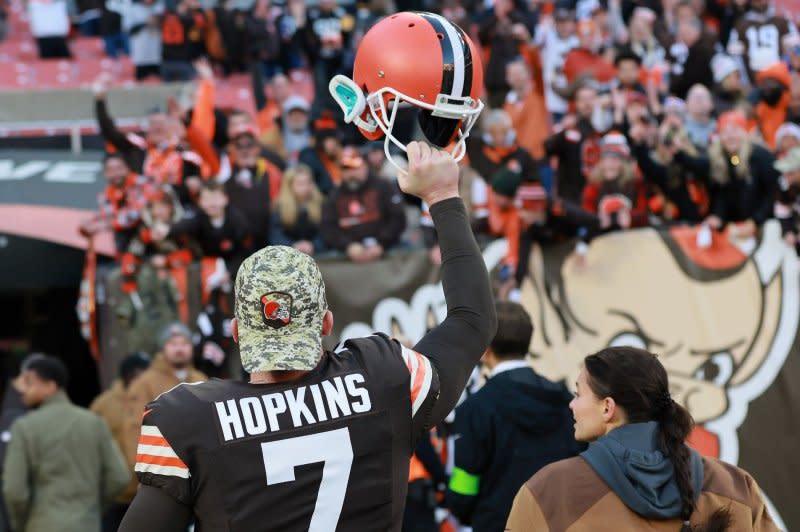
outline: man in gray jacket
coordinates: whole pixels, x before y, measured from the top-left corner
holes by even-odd
[[[102,505],[108,505],[129,481],[128,468],[104,421],[94,414],[71,403],[64,390],[68,377],[67,368],[57,359],[47,355],[29,362],[23,374],[23,401],[32,411],[16,420],[11,427],[11,436],[4,463],[3,492],[12,529],[19,532],[59,531],[64,532],[100,532]]]

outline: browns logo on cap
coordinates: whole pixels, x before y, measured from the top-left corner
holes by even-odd
[[[293,299],[291,295],[283,292],[272,292],[261,296],[262,311],[264,322],[269,326],[275,329],[279,329],[287,325],[291,322],[291,317],[292,303]]]

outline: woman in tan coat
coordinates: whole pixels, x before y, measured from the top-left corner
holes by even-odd
[[[570,405],[575,421],[575,438],[590,443],[588,449],[578,457],[560,461],[543,468],[522,487],[516,497],[505,529],[512,532],[648,531],[716,532],[727,531],[777,531],[753,478],[745,471],[717,460],[702,457],[683,443],[694,425],[689,412],[670,398],[666,371],[654,354],[640,349],[628,347],[610,347],[586,358],[576,384],[576,394]]]

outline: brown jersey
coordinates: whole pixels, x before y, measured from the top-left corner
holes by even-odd
[[[280,384],[253,384],[219,380],[178,386],[146,405],[135,469],[141,483],[160,489],[194,510],[197,531],[229,532],[399,530],[407,485],[409,462],[416,439],[429,428],[430,413],[439,393],[438,375],[426,357],[381,334],[346,342],[341,349],[327,354],[316,368],[297,381]]]
[[[797,33],[797,29],[793,23],[784,17],[775,14],[771,9],[764,13],[750,11],[740,18],[731,33],[728,45],[729,52],[733,54],[740,51],[751,80],[755,79],[755,73],[780,61],[781,57],[781,42],[784,36],[791,33]]]

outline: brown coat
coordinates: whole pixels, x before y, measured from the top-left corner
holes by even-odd
[[[134,470],[141,427],[141,423],[145,406],[159,395],[182,383],[202,382],[208,380],[207,376],[194,368],[189,367],[186,379],[182,381],[177,378],[174,370],[164,358],[163,354],[159,353],[154,359],[150,367],[132,382],[127,391],[125,410],[123,414],[123,438],[120,446],[127,461],[133,478],[132,484],[127,487],[123,495],[129,497],[126,502],[130,502],[135,495],[137,487]]]
[[[101,417],[109,427],[113,438],[121,450],[124,449],[125,442],[124,433],[124,415],[128,409],[127,405],[128,401],[127,394],[121,379],[116,379],[108,390],[97,396],[90,406],[90,410]],[[120,504],[129,504],[136,492],[137,482],[135,475],[131,471],[131,479],[125,490],[114,501]]]
[[[505,530],[513,532],[589,532],[622,532],[629,531],[678,532],[682,524],[680,519],[658,521],[645,519],[629,509],[582,457],[575,457],[546,466],[530,479],[517,493]],[[702,491],[691,519],[691,526],[704,524],[716,510],[728,506],[731,517],[730,530],[741,532],[749,531],[770,532],[779,530],[769,515],[756,482],[747,472],[732,465],[711,458],[703,458],[704,476]]]

